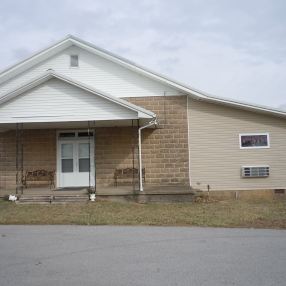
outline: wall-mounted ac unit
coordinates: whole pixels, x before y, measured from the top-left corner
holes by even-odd
[[[269,166],[242,166],[241,171],[241,175],[246,178],[249,177],[268,177],[269,175]]]

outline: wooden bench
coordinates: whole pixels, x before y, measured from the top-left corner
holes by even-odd
[[[55,179],[55,171],[52,171],[41,169],[40,170],[26,171],[23,180],[23,185],[26,189],[28,187],[28,183],[31,182],[47,182],[47,184],[49,184],[50,189],[55,186],[54,177]]]
[[[139,175],[139,169],[135,168],[126,168],[122,169],[115,169],[114,176],[114,184],[117,188],[118,184],[118,180],[123,179],[137,179]],[[145,168],[142,168],[142,177],[144,183],[145,181]]]

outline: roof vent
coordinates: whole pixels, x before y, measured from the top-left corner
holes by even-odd
[[[79,62],[78,55],[70,55],[70,67],[78,67],[79,66]]]

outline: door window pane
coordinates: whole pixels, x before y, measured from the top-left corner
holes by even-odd
[[[61,138],[71,138],[75,137],[75,132],[62,132],[64,133],[60,133],[59,136]]]
[[[83,159],[79,159],[79,172],[89,172],[90,168],[90,162],[89,158],[81,158]]]
[[[78,132],[78,137],[92,137],[93,136],[93,132],[88,132],[90,133],[86,132]]]
[[[61,154],[62,158],[69,158],[69,159],[73,158],[73,144],[62,144],[61,147]]]
[[[89,158],[89,143],[80,143],[79,146],[79,158]]]
[[[73,159],[62,159],[62,173],[68,173],[73,172]]]

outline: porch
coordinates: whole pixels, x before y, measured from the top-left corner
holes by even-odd
[[[148,160],[145,166],[145,157],[150,158],[149,154],[145,152],[146,146],[143,150],[144,191],[140,192],[138,165],[139,165],[138,152],[138,126],[141,122],[130,120],[119,126],[110,127],[92,126],[90,122],[63,124],[70,129],[56,129],[57,125],[49,125],[55,128],[33,129],[31,124],[17,124],[14,129],[0,133],[1,158],[0,163],[0,196],[15,194],[28,197],[49,196],[60,198],[69,197],[88,196],[88,190],[96,191],[98,199],[123,199],[146,198],[167,197],[166,195],[176,196],[191,195],[189,186],[182,184],[163,184],[164,175],[160,176],[154,171],[156,167],[152,165],[152,161]],[[85,156],[73,156],[77,151],[72,152],[72,158],[67,154],[63,155],[62,143],[66,145],[76,141],[78,146],[78,141],[89,147],[85,151]],[[52,182],[27,181],[26,174],[37,171],[54,172]],[[124,173],[126,169],[132,176],[115,179],[115,173],[120,170]],[[71,176],[81,174],[77,179],[62,176],[63,170]],[[71,160],[73,164],[66,166],[65,160]],[[83,170],[78,169],[83,158]],[[74,126],[81,127],[81,129],[73,129]],[[147,133],[152,134],[152,129]],[[170,173],[164,176],[171,176]]]
[[[137,138],[138,128],[131,119],[129,127],[126,123],[120,127],[91,127],[91,123],[76,124],[83,129],[31,129],[31,124],[16,124],[14,131],[12,128],[5,132],[0,132],[0,194],[27,194],[31,195],[68,194],[79,194],[94,191],[101,193],[109,192],[113,193],[128,194],[132,193],[139,188],[138,155],[138,143]],[[116,178],[115,174],[129,169],[129,177]],[[82,128],[88,126],[87,130]],[[66,124],[67,127],[72,127]]]
[[[143,193],[137,190],[133,191],[130,186],[110,187],[99,187],[96,193],[97,200],[107,200],[123,202],[130,201],[142,203],[151,202],[185,202],[192,201],[195,193],[187,186],[163,186],[145,185]],[[40,188],[30,188],[25,190],[24,194],[20,195],[18,194],[21,203],[62,203],[85,202],[89,200],[87,188],[75,188],[53,189],[42,187]],[[0,189],[0,198],[8,195],[9,194],[13,194],[17,195],[15,191],[11,193]]]

